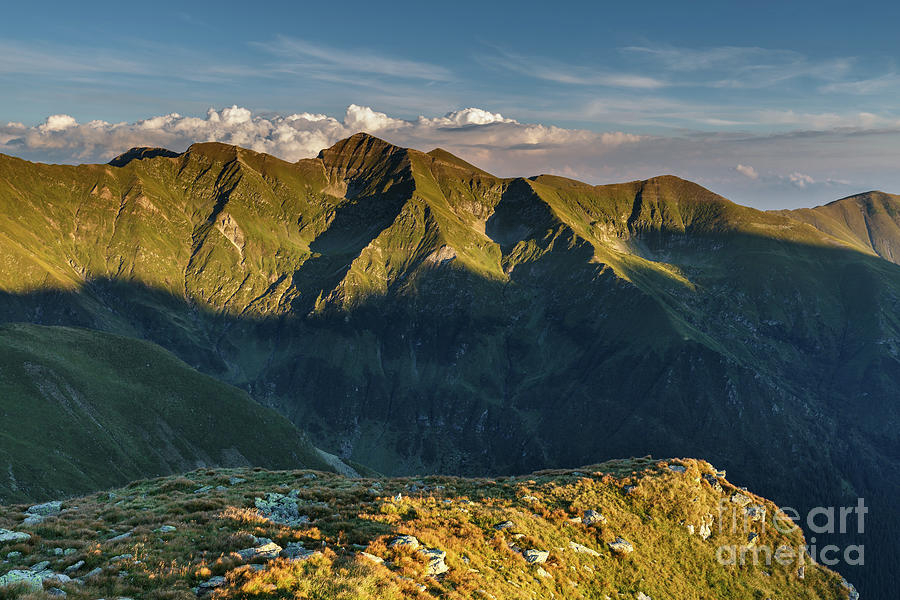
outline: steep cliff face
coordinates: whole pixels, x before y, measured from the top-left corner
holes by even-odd
[[[78,325],[156,341],[198,369],[238,386],[308,430],[320,446],[387,472],[512,472],[626,454],[702,455],[728,467],[777,499],[798,498],[808,505],[835,504],[837,498],[866,494],[890,498],[900,481],[896,391],[900,383],[900,267],[875,255],[890,244],[887,221],[868,247],[856,235],[791,213],[769,213],[739,206],[691,182],[668,176],[616,185],[592,186],[558,177],[498,179],[442,151],[419,153],[360,134],[295,164],[223,144],[197,144],[181,155],[139,151],[107,165],[50,166],[0,156],[0,316],[5,320]]]

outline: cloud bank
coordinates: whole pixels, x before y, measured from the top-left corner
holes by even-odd
[[[881,123],[863,123],[855,127],[840,126],[829,129],[802,129],[776,134],[767,133],[682,131],[675,134],[640,135],[621,131],[594,131],[523,122],[486,109],[471,107],[436,116],[402,118],[352,103],[340,118],[320,113],[258,114],[237,105],[220,109],[210,108],[203,117],[169,113],[131,122],[79,121],[67,114],[54,114],[34,126],[12,121],[0,126],[0,152],[43,162],[105,162],[135,146],[158,146],[181,152],[194,142],[215,141],[234,144],[292,161],[315,156],[322,149],[361,130],[398,145],[424,150],[441,147],[490,172],[503,176],[528,176],[548,172],[597,184],[643,179],[662,174],[673,174],[696,181],[738,202],[765,208],[774,208],[815,205],[867,189],[900,190],[897,170],[900,129]]]

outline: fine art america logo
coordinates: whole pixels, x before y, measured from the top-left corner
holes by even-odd
[[[724,565],[766,564],[771,565],[773,561],[782,566],[797,565],[799,577],[803,577],[805,563],[812,562],[828,566],[835,566],[841,563],[854,566],[864,565],[864,545],[856,544],[848,545],[842,548],[833,544],[817,547],[815,534],[865,534],[865,516],[869,510],[863,499],[859,498],[856,506],[818,507],[811,509],[803,520],[798,511],[790,507],[779,508],[774,515],[767,519],[766,510],[762,505],[752,503],[749,497],[739,492],[729,498],[722,498],[719,503],[719,533],[739,534],[746,539],[746,543],[733,545],[721,545],[717,550],[717,560]],[[797,531],[804,523],[810,533],[809,544],[796,546],[782,545],[774,548],[758,542],[768,527],[772,527],[780,534],[790,534]]]

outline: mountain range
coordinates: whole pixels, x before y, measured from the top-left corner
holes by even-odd
[[[598,187],[553,175],[499,179],[440,149],[423,154],[359,133],[309,159],[291,163],[238,147],[214,143],[195,144],[182,153],[150,148],[134,149],[105,165],[45,165],[0,155],[0,321],[81,329],[156,344],[185,363],[177,368],[211,377],[290,419],[319,448],[387,474],[436,473],[483,475],[583,464],[618,456],[697,456],[713,461],[777,502],[805,509],[868,500],[872,524],[862,538],[870,549],[865,568],[844,568],[862,592],[884,590],[900,547],[888,534],[898,527],[895,500],[900,484],[897,390],[900,376],[900,197],[873,191],[812,209],[766,212],[739,205],[689,181],[670,176]],[[18,325],[2,331],[11,336],[34,334]]]

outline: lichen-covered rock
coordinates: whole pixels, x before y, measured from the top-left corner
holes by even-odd
[[[13,570],[0,577],[0,588],[19,585],[31,591],[38,591],[42,590],[42,578],[40,574],[30,570]]]
[[[31,538],[30,534],[2,529],[0,529],[0,544],[13,543],[17,543],[27,541]]]
[[[506,520],[501,522],[494,525],[493,528],[499,531],[514,528],[514,524],[511,520]]]
[[[297,498],[291,495],[286,496],[282,494],[274,493],[268,493],[265,498],[255,498],[255,505],[260,515],[273,523],[290,527],[299,527],[309,523],[309,517],[305,515],[301,515]]]
[[[276,559],[284,549],[276,543],[269,541],[266,542],[259,546],[238,551],[237,553],[243,560],[248,561],[259,559]]]
[[[28,507],[25,512],[29,515],[37,515],[46,517],[47,516],[55,515],[61,512],[62,506],[62,501],[52,501]]]

